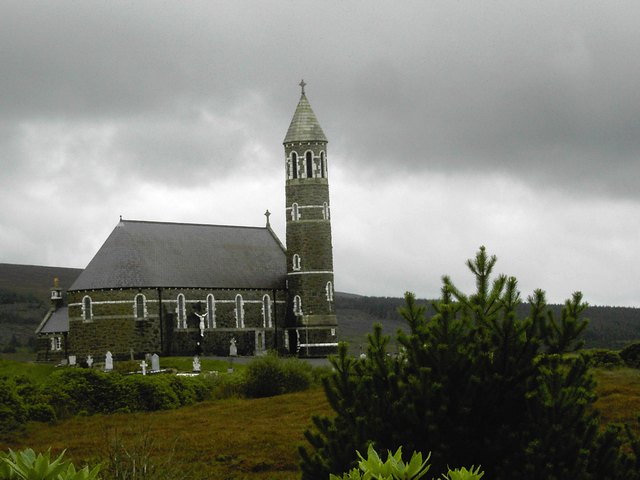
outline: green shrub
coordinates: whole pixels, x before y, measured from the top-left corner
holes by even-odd
[[[593,349],[582,352],[582,354],[586,359],[589,366],[596,368],[614,368],[624,366],[624,361],[618,352],[605,349]]]
[[[627,346],[621,351],[619,355],[624,361],[626,365],[632,368],[640,368],[640,342],[636,342]]]
[[[245,372],[245,394],[249,397],[253,398],[273,396],[291,392],[308,389],[312,381],[312,367],[306,362],[293,358],[279,358],[276,353],[270,352],[266,355],[252,360],[248,365]]]
[[[23,401],[19,394],[14,380],[0,377],[0,435],[12,432],[21,428],[25,424],[28,419],[28,413]]]

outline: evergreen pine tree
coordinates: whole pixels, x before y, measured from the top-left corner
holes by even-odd
[[[387,340],[378,324],[370,335],[366,359],[349,358],[344,345],[332,361],[335,371],[324,383],[327,397],[336,414],[333,419],[314,417],[314,429],[305,433],[312,449],[301,448],[303,479],[326,479],[329,473],[339,474],[353,468],[356,450],[364,452],[371,443],[379,451],[396,449],[401,446],[406,451],[432,452],[431,461],[435,473],[447,472],[447,465],[482,465],[488,478],[536,480],[563,479],[638,479],[631,459],[621,452],[619,432],[613,427],[600,433],[598,415],[594,408],[594,382],[582,357],[574,353],[581,347],[580,336],[588,322],[580,317],[586,306],[579,292],[566,302],[558,320],[547,307],[544,292],[538,289],[528,299],[530,310],[526,318],[517,318],[517,308],[521,301],[515,278],[499,275],[492,281],[491,276],[497,260],[481,247],[474,259],[466,262],[476,279],[476,291],[470,296],[461,292],[448,277],[443,277],[442,297],[433,306],[436,313],[429,321],[425,317],[425,307],[417,304],[413,294],[407,293],[400,312],[409,325],[409,333],[397,332],[402,352],[397,358],[387,355]]]

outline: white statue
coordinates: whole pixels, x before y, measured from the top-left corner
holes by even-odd
[[[195,356],[193,359],[193,371],[194,373],[198,373],[201,371],[201,367],[200,360],[198,356]]]
[[[203,337],[204,337],[205,322],[205,320],[204,320],[207,315],[207,313],[203,314],[204,315],[199,314],[196,312],[194,312],[197,317],[198,317],[200,321],[199,322],[200,336]]]
[[[90,355],[88,355],[86,361],[89,368],[91,368],[93,363],[93,357]]]

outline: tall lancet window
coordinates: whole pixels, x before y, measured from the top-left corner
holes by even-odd
[[[243,298],[239,293],[235,298],[235,308],[236,324],[236,328],[244,328],[244,315]]]
[[[298,178],[298,157],[296,152],[292,152],[291,155],[291,176],[294,180]]]
[[[135,319],[141,320],[147,317],[146,300],[145,296],[142,294],[137,294],[135,298],[134,311],[135,309]]]
[[[292,260],[292,267],[294,271],[299,271],[301,268],[301,260],[299,255],[298,254],[294,254]]]
[[[92,301],[90,296],[84,296],[82,302],[82,317],[84,321],[91,321],[93,317],[92,306]]]
[[[326,295],[327,301],[332,302],[334,298],[334,294],[332,282],[327,282],[326,287]]]
[[[299,211],[299,207],[297,203],[293,203],[291,209],[291,217],[292,221],[298,221],[300,217]]]
[[[322,152],[320,154],[320,174],[322,178],[326,178],[326,165],[325,154],[326,153]]]
[[[263,325],[264,328],[272,328],[271,309],[271,301],[269,295],[264,295],[262,303]]]
[[[306,158],[306,177],[309,178],[313,178],[313,155],[311,151],[307,151],[305,156]]]
[[[216,328],[215,304],[215,299],[212,293],[207,296],[207,328]]]
[[[293,309],[294,315],[299,316],[303,315],[302,308],[302,301],[300,296],[296,295],[294,298],[293,305]]]
[[[183,294],[179,294],[177,298],[176,317],[177,315],[177,328],[187,328],[186,313],[186,305],[185,298]]]

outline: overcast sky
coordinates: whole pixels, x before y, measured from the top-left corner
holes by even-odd
[[[336,289],[366,295],[400,296],[409,289],[421,297],[437,297],[444,273],[466,291],[474,284],[463,263],[482,245],[498,257],[497,271],[518,277],[524,299],[535,288],[546,289],[549,301],[560,302],[579,289],[591,305],[640,306],[640,3],[636,1],[452,1],[386,2],[364,1],[37,1],[0,1],[0,263],[85,267],[123,215],[124,219],[264,226],[267,208],[276,232],[284,242],[284,153],[282,142],[299,98],[301,77],[307,82],[306,93],[327,137]]]

